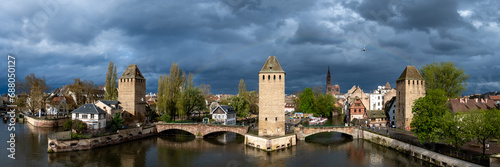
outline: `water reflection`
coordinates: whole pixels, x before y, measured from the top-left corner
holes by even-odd
[[[47,135],[61,129],[55,128],[39,128],[24,124],[17,124],[16,129],[16,160],[12,160],[4,156],[0,157],[3,166],[137,166],[269,166],[277,167],[284,166],[402,166],[431,166],[421,161],[387,148],[343,135],[339,133],[320,133],[309,137],[304,141],[298,141],[297,146],[272,152],[267,152],[243,145],[244,137],[233,133],[216,133],[207,135],[204,139],[195,139],[194,135],[188,133],[176,132],[167,133],[161,136],[155,136],[122,144],[85,151],[57,153],[47,153]],[[7,141],[10,133],[5,125],[0,130],[0,140]],[[3,155],[7,155],[7,151],[3,150]]]

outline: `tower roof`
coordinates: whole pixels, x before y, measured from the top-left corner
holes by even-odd
[[[122,75],[118,78],[121,79],[134,78],[145,79],[138,68],[136,64],[132,64],[130,65],[129,65]]]
[[[386,89],[391,89],[391,87],[388,81],[385,86]]]
[[[397,80],[397,81],[404,80],[424,80],[420,73],[416,68],[417,67],[413,66],[408,65],[405,69],[401,75]]]
[[[263,67],[259,73],[267,73],[284,72],[280,65],[275,56],[269,56],[269,57]]]

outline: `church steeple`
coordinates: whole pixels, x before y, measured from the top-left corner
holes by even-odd
[[[328,71],[327,76],[326,80],[327,78],[327,86],[330,85],[331,85],[331,78],[330,69],[328,65]]]

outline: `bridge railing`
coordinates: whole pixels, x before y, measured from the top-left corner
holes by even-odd
[[[333,125],[329,124],[331,125],[301,125],[304,127],[352,127],[348,125],[346,126],[345,124]]]
[[[239,123],[233,124],[214,123],[210,123],[196,122],[193,121],[193,122],[184,121],[180,122],[166,122],[160,121],[156,123],[159,124],[201,124],[212,125],[216,125],[233,126],[250,126],[250,124],[243,124]]]

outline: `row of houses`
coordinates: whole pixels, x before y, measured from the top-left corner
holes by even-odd
[[[349,113],[350,117],[348,118],[352,123],[357,124],[365,124],[371,127],[384,127],[388,126],[395,127],[396,123],[396,106],[397,104],[395,95],[392,99],[387,102],[383,110],[367,110],[366,107],[358,97],[349,108]],[[500,95],[495,96],[491,96],[488,98],[478,99],[480,98],[475,98],[471,99],[467,97],[457,98],[453,99],[449,99],[446,105],[448,106],[451,112],[467,112],[481,110],[485,110],[496,109],[500,108]]]

